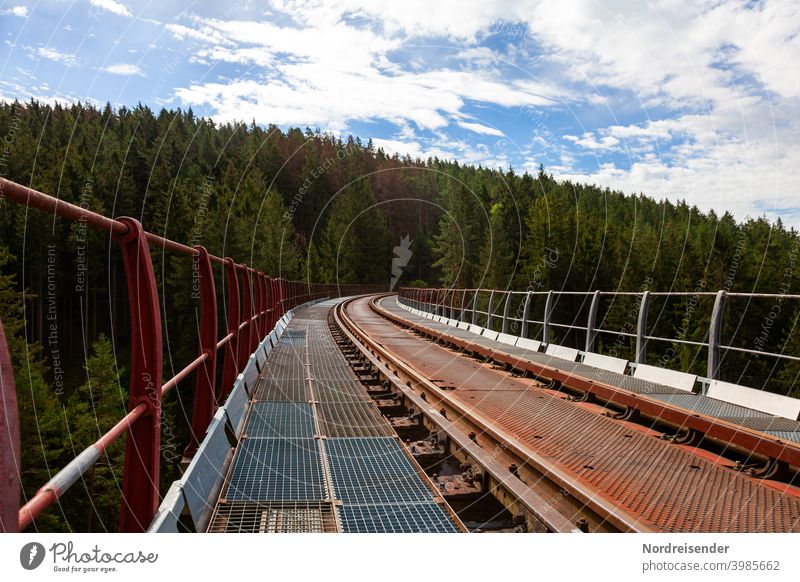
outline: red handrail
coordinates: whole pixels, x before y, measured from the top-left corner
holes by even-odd
[[[132,339],[131,351],[129,412],[113,427],[51,478],[22,508],[18,509],[20,488],[19,439],[16,397],[10,358],[0,322],[0,392],[3,410],[0,416],[0,473],[4,494],[0,500],[0,531],[21,531],[51,505],[95,463],[111,443],[124,434],[128,434],[124,463],[120,531],[145,531],[155,513],[159,502],[161,414],[161,397],[196,370],[192,433],[184,454],[193,456],[213,416],[214,406],[224,400],[257,344],[289,309],[315,299],[378,291],[377,286],[314,284],[269,277],[244,264],[210,254],[202,247],[191,247],[145,231],[137,220],[130,218],[109,218],[0,177],[0,195],[14,202],[90,226],[109,233],[121,248],[129,300]],[[162,337],[159,296],[151,258],[153,246],[191,256],[199,276],[200,334],[197,358],[162,385]],[[228,303],[226,335],[218,341],[217,296],[211,263],[222,265],[224,271]],[[221,386],[215,386],[217,350],[225,348]]]

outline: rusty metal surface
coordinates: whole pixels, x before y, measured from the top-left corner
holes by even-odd
[[[491,348],[483,347],[455,337],[449,338],[444,331],[431,329],[428,325],[429,320],[406,313],[395,302],[383,301],[382,305],[388,305],[389,309],[377,307],[386,317],[412,329],[422,330],[425,335],[442,336],[445,341],[456,344],[480,355],[532,373],[536,375],[566,384],[572,389],[591,394],[602,401],[637,410],[644,416],[657,419],[677,427],[690,428],[720,442],[727,443],[733,447],[800,468],[800,447],[793,442],[779,439],[765,432],[752,429],[736,423],[735,419],[724,419],[691,411],[676,405],[667,404],[658,400],[648,391],[637,393],[614,384],[594,380],[544,365],[534,360],[510,355],[504,352],[502,345],[498,344]]]
[[[438,332],[460,338],[491,350],[499,350],[506,354],[536,362],[542,365],[593,380],[614,385],[633,393],[640,394],[686,394],[682,390],[656,383],[575,362],[571,362],[557,357],[506,344],[439,322],[413,315],[402,309],[390,300],[382,302],[382,307],[404,318],[413,319]]]
[[[610,419],[566,401],[549,391],[531,387],[531,381],[511,378],[505,373],[481,364],[408,332],[401,343],[394,340],[398,329],[370,309],[366,300],[351,303],[348,313],[372,337],[425,375],[462,388],[445,393],[474,410],[530,449],[546,456],[573,475],[575,480],[590,484],[604,498],[624,511],[638,515],[658,531],[681,531],[733,532],[742,531],[773,532],[800,531],[800,499],[790,493],[780,491],[760,481],[717,465],[680,447],[634,430],[622,422]],[[508,389],[515,381],[519,386],[518,392]],[[503,384],[504,390],[493,390]]]

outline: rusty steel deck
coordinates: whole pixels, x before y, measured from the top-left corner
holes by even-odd
[[[565,394],[542,388],[540,383],[511,374],[448,349],[390,322],[372,309],[368,299],[359,299],[348,304],[348,316],[371,338],[423,377],[442,387],[442,395],[482,418],[490,419],[493,426],[541,459],[571,476],[574,484],[593,490],[599,498],[626,514],[635,516],[650,530],[668,532],[800,532],[800,489],[750,477],[728,467],[719,459],[688,446],[671,443],[660,438],[658,433],[625,421],[607,417],[590,404],[567,401]],[[382,307],[392,306],[394,297],[382,300]],[[408,313],[396,309],[398,316],[407,317]]]

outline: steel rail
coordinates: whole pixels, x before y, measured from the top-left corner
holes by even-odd
[[[521,462],[521,466],[526,465],[533,468],[545,479],[569,493],[568,497],[576,500],[618,531],[625,532],[642,532],[653,531],[637,517],[621,510],[605,500],[598,497],[592,488],[575,481],[574,477],[515,439],[489,419],[474,410],[467,408],[449,396],[412,365],[399,359],[385,346],[375,341],[350,317],[345,315],[343,321],[369,352],[375,354],[393,376],[410,379],[412,383],[423,389],[428,399],[429,406],[422,411],[430,418],[435,414],[441,416],[440,412],[430,409],[431,399],[435,398],[438,405],[444,405],[459,418],[465,420],[480,430],[485,436],[489,436],[494,446],[513,453]],[[383,310],[375,304],[377,298],[370,300],[369,305],[372,310],[381,315]],[[537,517],[546,523],[549,518],[539,510]],[[557,525],[552,524],[555,531],[562,531]],[[354,299],[345,303],[349,306]],[[346,309],[342,307],[341,311],[346,313]]]
[[[795,467],[800,467],[800,443],[788,442],[777,437],[648,397],[644,394],[637,394],[603,382],[588,379],[574,373],[528,360],[502,351],[502,345],[488,347],[400,318],[377,305],[373,308],[384,317],[403,326],[433,337],[519,370],[531,373],[536,377],[549,379],[578,392],[592,396],[603,402],[636,411],[643,416],[660,421],[680,429],[692,429],[724,445],[767,458],[787,463]]]
[[[583,533],[571,521],[556,511],[552,504],[543,496],[530,489],[519,479],[508,471],[493,455],[486,452],[454,423],[443,416],[426,400],[416,393],[399,379],[388,366],[388,362],[375,355],[372,345],[361,344],[363,340],[369,341],[368,336],[347,314],[347,305],[354,300],[349,300],[340,304],[333,309],[334,322],[350,341],[391,384],[419,409],[422,414],[439,430],[445,434],[469,457],[473,459],[487,472],[500,488],[506,491],[530,513],[551,531],[557,533]]]

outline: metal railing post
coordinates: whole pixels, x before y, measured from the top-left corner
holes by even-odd
[[[118,219],[128,227],[127,233],[114,237],[121,247],[127,286],[130,314],[131,349],[129,411],[141,405],[145,405],[145,412],[130,424],[126,441],[120,523],[120,532],[143,532],[149,525],[159,505],[162,368],[162,328],[157,286],[148,243],[140,221],[126,217]]]
[[[0,497],[0,533],[16,533],[19,529],[19,505],[21,489],[20,478],[21,471],[20,458],[20,440],[18,410],[14,377],[8,346],[1,321],[0,321],[0,395],[3,414],[0,414],[0,489],[3,493]]]
[[[258,273],[259,279],[261,306],[261,334],[259,338],[259,341],[263,340],[269,332],[268,321],[268,292],[266,275],[261,272]]]
[[[587,322],[585,348],[586,353],[595,351],[596,337],[595,330],[597,313],[599,305],[600,292],[596,290],[593,294],[592,300],[590,307]]]
[[[493,304],[495,293],[495,289],[490,291],[489,301],[487,309],[487,314],[486,329],[491,329],[491,327],[493,316]]]
[[[707,376],[711,380],[719,379],[721,360],[721,348],[720,350],[722,327],[722,322],[726,296],[726,291],[720,290],[716,295],[711,317],[709,332],[708,363]]]
[[[480,289],[476,289],[473,298],[472,316],[471,323],[473,325],[477,325],[477,306]]]
[[[266,333],[268,334],[274,326],[275,300],[274,279],[271,277],[266,277],[267,297],[266,306],[267,304],[267,318]]]
[[[226,326],[227,332],[231,337],[225,347],[225,354],[223,366],[223,373],[219,392],[218,402],[223,402],[232,388],[238,373],[238,356],[239,328],[241,315],[240,306],[240,295],[235,262],[230,258],[224,258],[228,309]]]
[[[466,289],[462,289],[461,292],[461,301],[460,305],[458,321],[463,323],[464,317],[464,310],[465,306],[466,294],[467,293]]]
[[[549,343],[550,329],[550,323],[552,315],[553,305],[553,297],[554,293],[551,289],[548,293],[545,305],[542,334],[542,343],[547,344]]]
[[[200,288],[199,355],[207,358],[195,374],[195,385],[190,440],[184,452],[185,457],[190,458],[194,455],[213,417],[214,411],[218,326],[216,293],[211,262],[207,250],[201,246],[196,246],[198,253],[196,260]]]
[[[649,291],[644,291],[642,295],[637,324],[635,364],[646,364],[646,332],[648,311],[650,294]]]
[[[523,310],[522,319],[522,323],[520,337],[527,338],[528,335],[529,323],[528,324],[530,309],[532,295],[532,291],[527,291],[526,297]]]
[[[284,282],[282,278],[276,279],[277,303],[277,310],[275,315],[275,319],[276,325],[278,320],[282,317],[285,312],[284,299],[285,301]]]
[[[238,264],[237,271],[242,271],[242,279],[240,283],[242,290],[242,311],[240,324],[244,324],[241,330],[239,337],[237,357],[237,369],[241,371],[245,368],[248,359],[251,352],[250,346],[253,310],[251,290],[249,282],[249,269],[243,264]]]
[[[512,296],[511,291],[507,291],[505,303],[503,313],[502,325],[501,329],[504,334],[508,332],[508,317],[509,313],[510,301]]]
[[[270,282],[271,286],[271,297],[270,302],[272,311],[269,328],[271,331],[275,326],[280,316],[280,297],[279,280],[276,278],[271,278]]]
[[[246,271],[248,279],[248,284],[251,294],[251,318],[248,348],[247,354],[247,358],[255,351],[258,341],[259,332],[258,325],[259,318],[257,278],[255,269],[247,268]]]

